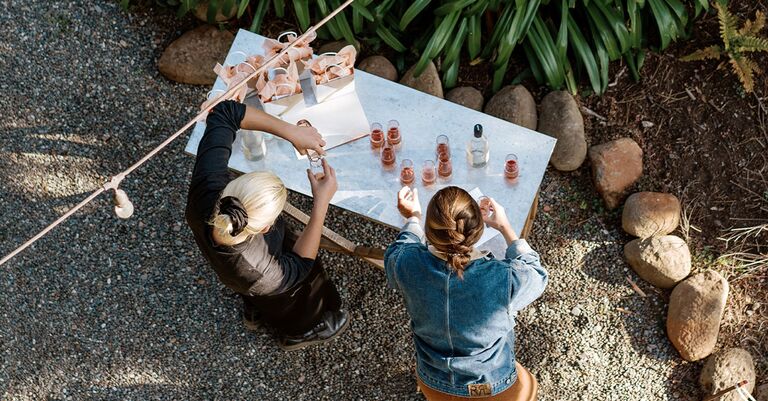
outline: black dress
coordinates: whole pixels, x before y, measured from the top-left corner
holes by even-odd
[[[206,130],[199,144],[186,207],[186,219],[194,235],[195,241],[223,284],[242,295],[247,307],[255,308],[261,312],[263,320],[285,335],[301,334],[311,329],[320,321],[325,311],[337,311],[342,306],[339,294],[325,272],[320,261],[304,258],[292,251],[293,243],[285,237],[285,221],[280,216],[267,233],[252,236],[242,243],[232,246],[217,245],[212,238],[212,227],[209,223],[221,193],[231,179],[231,174],[227,166],[236,133],[245,114],[245,105],[230,100],[216,106],[206,119]]]

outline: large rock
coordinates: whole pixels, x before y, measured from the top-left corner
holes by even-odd
[[[671,293],[666,325],[668,337],[683,359],[690,361],[700,360],[711,354],[716,344],[721,320],[726,304],[729,289],[728,282],[718,273],[714,271],[707,271],[690,277],[677,285]]]
[[[367,72],[392,81],[397,81],[398,75],[397,71],[393,64],[385,57],[376,55],[377,56],[371,56],[366,58],[359,63],[357,68]]]
[[[647,238],[652,236],[665,235],[671,233],[678,226],[680,219],[681,207],[680,202],[677,197],[671,194],[654,192],[639,192],[629,196],[624,205],[622,216],[622,226],[625,231],[630,234],[642,238]]]
[[[483,106],[484,100],[482,93],[474,87],[457,87],[448,92],[446,96],[446,100],[453,102],[477,111],[481,111]]]
[[[758,401],[768,401],[768,382],[767,384],[763,384],[757,388],[757,389],[754,393],[754,398]]]
[[[210,85],[214,83],[216,78],[213,68],[217,62],[221,62],[225,59],[234,37],[231,33],[209,25],[203,25],[185,33],[169,45],[162,54],[158,62],[159,71],[167,78],[178,82],[199,85]]]
[[[625,257],[634,270],[642,279],[659,288],[671,288],[690,274],[691,266],[691,255],[688,247],[684,240],[675,236],[662,236],[645,239],[636,239],[624,245],[624,253]]]
[[[485,108],[485,113],[527,128],[532,130],[536,130],[537,124],[537,117],[536,104],[530,92],[523,85],[515,85],[513,86],[506,86],[490,99]]]
[[[430,61],[424,71],[418,77],[414,76],[416,64],[407,70],[400,82],[402,84],[443,99],[443,90],[441,81],[434,63]]]
[[[323,44],[320,48],[315,51],[315,54],[319,55],[325,53],[336,53],[349,44],[348,42],[344,41],[334,41]]]
[[[546,95],[541,103],[541,111],[537,130],[558,139],[550,161],[557,170],[564,171],[573,171],[580,167],[586,157],[587,151],[583,118],[578,105],[572,96],[567,91],[554,91]]]
[[[710,395],[730,387],[744,380],[749,381],[744,388],[751,393],[755,386],[756,373],[753,359],[749,352],[740,348],[728,348],[718,352],[708,358],[701,372],[700,379],[700,383],[705,394]],[[720,401],[741,401],[742,399],[734,390],[719,398]]]
[[[235,17],[238,9],[237,5],[234,5],[226,14],[222,12],[221,3],[219,3],[217,12],[215,18],[214,17],[215,22],[221,22],[226,21]],[[198,19],[204,22],[208,22],[207,13],[208,13],[209,1],[201,1],[195,9],[194,14]]]
[[[642,157],[642,150],[636,142],[629,138],[621,138],[613,141],[591,147],[588,153],[592,166],[593,177],[597,190],[602,196],[607,206],[612,209],[620,205],[629,187],[641,176],[643,168]]]

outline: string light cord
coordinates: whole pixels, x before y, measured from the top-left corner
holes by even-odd
[[[204,116],[208,110],[201,110],[198,114],[143,157],[125,170],[115,175],[111,179],[34,236],[15,249],[0,260],[0,267],[27,248],[103,193],[112,190],[116,214],[122,218],[128,218],[133,212],[133,206],[126,193],[118,187],[124,178],[153,157],[182,134]],[[307,31],[292,42],[288,43],[283,50],[268,60],[260,67],[256,69],[244,79],[230,88],[225,92],[216,97],[208,107],[210,109],[225,100],[230,98],[249,81],[257,76],[277,62],[294,46],[301,42],[351,4],[355,0],[347,0],[319,22],[307,29]]]

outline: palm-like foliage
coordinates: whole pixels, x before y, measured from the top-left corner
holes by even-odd
[[[684,36],[690,15],[685,5],[691,5],[695,15],[709,8],[707,0],[393,0],[356,0],[351,6],[319,31],[320,38],[343,39],[356,45],[359,40],[373,47],[385,45],[400,53],[410,53],[418,56],[417,73],[422,72],[430,60],[438,60],[445,87],[456,85],[461,58],[466,57],[472,62],[491,61],[493,68],[493,90],[498,90],[504,82],[515,50],[521,49],[527,59],[531,74],[539,81],[555,89],[566,87],[575,94],[578,76],[586,76],[594,93],[603,93],[607,87],[609,62],[623,58],[636,80],[644,59],[644,48],[650,45],[646,33],[658,32],[658,46],[663,49],[676,39]],[[259,31],[265,15],[271,9],[279,19],[292,14],[301,29],[308,29],[311,20],[319,20],[343,0],[208,0],[208,14],[211,21],[218,10],[231,10],[236,6],[238,19],[245,14],[251,17],[250,30]],[[178,2],[179,15],[194,9],[200,0],[155,0],[165,2]]]
[[[722,56],[727,56],[732,69],[741,82],[746,92],[752,92],[754,85],[754,75],[761,72],[760,67],[745,53],[764,51],[768,52],[768,38],[758,36],[766,23],[766,16],[760,11],[756,12],[754,20],[746,20],[742,27],[738,29],[738,19],[724,6],[717,3],[713,6],[717,9],[721,37],[723,42],[723,46],[715,45],[700,49],[682,58],[683,61],[693,61],[709,59],[718,59]]]

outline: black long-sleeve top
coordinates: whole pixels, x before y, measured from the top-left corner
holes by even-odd
[[[231,178],[228,163],[236,133],[245,114],[245,105],[232,101],[225,101],[216,106],[207,118],[205,132],[199,144],[188,196],[186,211],[186,220],[193,232],[196,243],[217,274],[222,283],[236,292],[247,295],[267,295],[281,292],[297,283],[310,269],[314,261],[300,256],[290,250],[283,249],[285,224],[280,217],[266,234],[251,235],[245,242],[233,246],[217,245],[212,238],[212,227],[209,223],[221,193]]]

